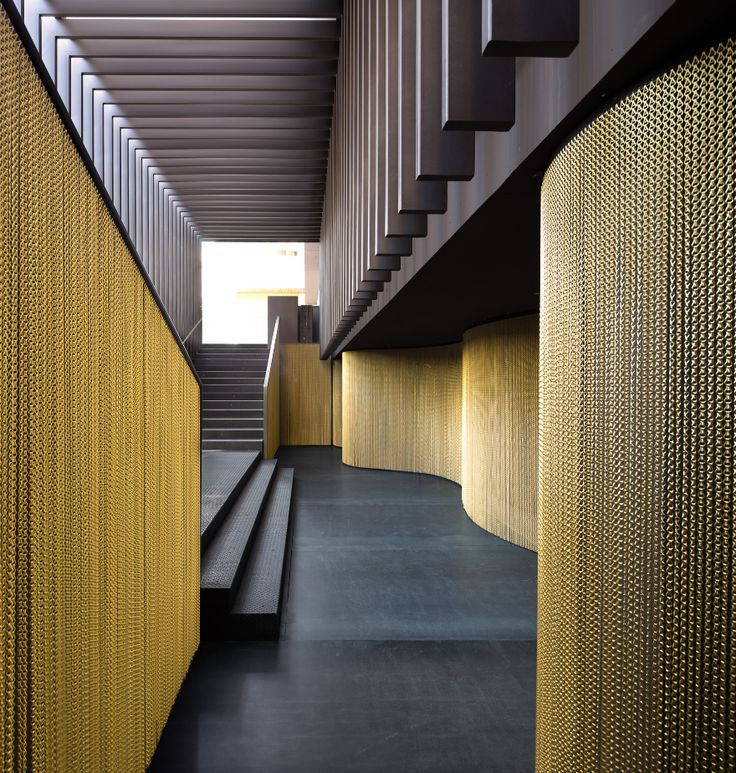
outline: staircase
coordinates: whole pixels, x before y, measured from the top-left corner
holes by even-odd
[[[201,639],[278,639],[287,580],[290,528],[290,509],[294,469],[280,468],[277,460],[262,460],[261,451],[229,451],[209,450],[202,453],[200,617]]]
[[[263,446],[263,384],[269,352],[268,345],[250,344],[243,345],[203,344],[193,361],[202,381],[202,450],[261,451]]]
[[[194,361],[202,382],[202,495],[201,510],[200,623],[202,639],[278,639],[285,592],[289,550],[290,512],[294,470],[279,467],[277,460],[263,460],[264,404],[263,386],[269,351],[268,345],[209,345],[201,347]]]

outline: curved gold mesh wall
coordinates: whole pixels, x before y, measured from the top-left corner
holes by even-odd
[[[539,319],[535,314],[482,325],[465,333],[463,344],[462,485],[463,506],[472,519],[489,531],[516,544],[535,550],[537,543],[537,472]]]
[[[469,516],[485,529],[523,547],[536,550],[538,394],[538,315],[530,315],[479,326],[467,332],[461,345],[399,350],[345,352],[341,368],[332,371],[342,390],[342,401],[334,407],[333,416],[341,412],[341,436],[344,462],[355,466],[429,473],[445,477],[462,485],[463,504]]]
[[[736,767],[736,698],[734,631],[734,469],[736,341],[736,45],[729,41],[650,82],[585,128],[562,150],[547,173],[542,190],[543,278],[540,355],[540,424],[539,621],[537,767],[540,772],[579,771],[733,771]]]
[[[128,772],[144,771],[198,640],[199,484],[199,389],[37,76],[3,13],[0,17],[0,331],[2,399],[0,403],[0,589],[2,606],[0,712],[0,771]]]
[[[462,346],[457,345],[416,349],[346,352],[342,356],[342,422],[343,462],[354,466],[429,473],[461,483]]]
[[[342,447],[342,359],[337,359],[332,362],[332,446]]]

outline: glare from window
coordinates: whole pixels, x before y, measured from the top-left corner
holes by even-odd
[[[267,296],[283,295],[298,296],[300,305],[304,303],[305,273],[304,243],[258,243],[202,242],[202,292],[203,314],[202,332],[204,343],[268,343],[267,314]]]

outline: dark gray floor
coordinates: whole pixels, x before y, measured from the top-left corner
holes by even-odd
[[[201,646],[164,732],[151,771],[292,773],[297,771],[403,773],[509,773],[533,771],[536,586],[536,555],[499,540],[478,528],[464,514],[457,485],[428,476],[354,469],[341,465],[339,448],[282,449],[282,463],[296,468],[293,553],[290,590],[280,644],[222,643]]]

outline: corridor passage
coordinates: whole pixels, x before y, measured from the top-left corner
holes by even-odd
[[[151,771],[287,773],[473,773],[529,773],[533,770],[536,630],[536,554],[502,541],[474,525],[462,509],[458,485],[427,475],[355,469],[342,465],[337,448],[286,448],[278,457],[295,471],[293,547],[290,586],[280,643],[203,643],[186,678],[151,767]]]

